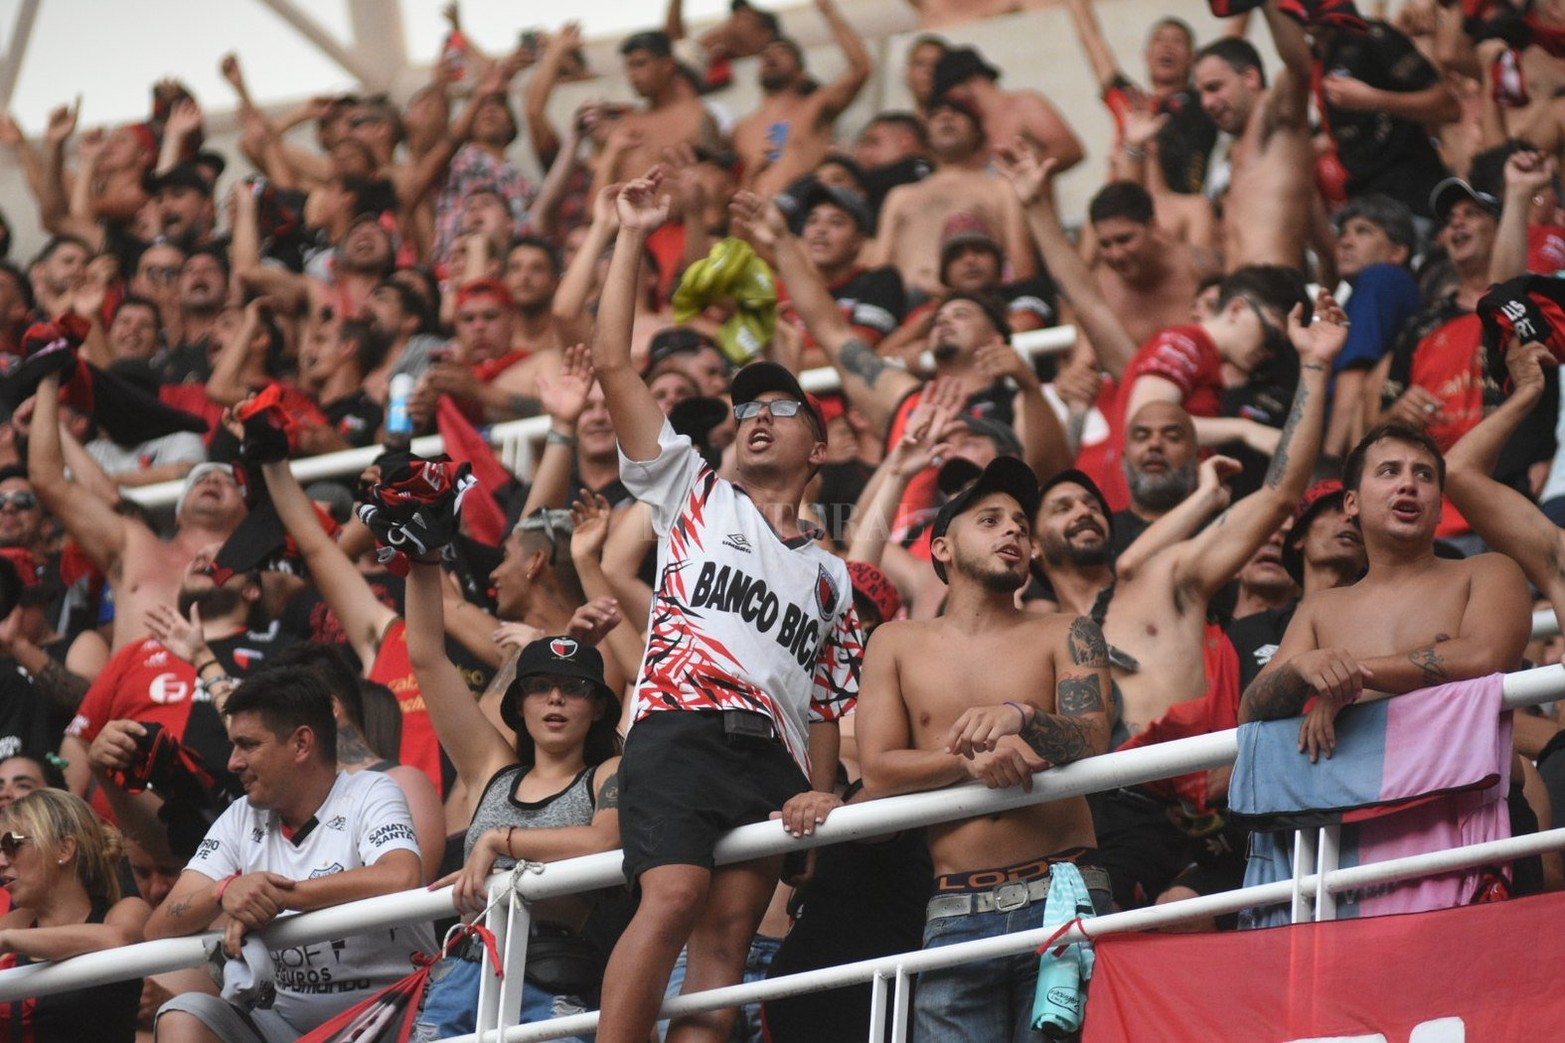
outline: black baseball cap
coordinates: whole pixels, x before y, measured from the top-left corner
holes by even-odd
[[[1498,216],[1501,210],[1501,200],[1494,195],[1478,189],[1465,180],[1453,176],[1440,181],[1431,192],[1430,207],[1438,221],[1442,224],[1448,221],[1451,209],[1462,200],[1468,200],[1493,215]]]
[[[507,691],[500,709],[502,719],[516,734],[517,749],[524,762],[531,763],[533,743],[522,714],[521,682],[529,677],[541,675],[585,680],[593,684],[597,695],[605,704],[601,718],[593,723],[586,740],[586,761],[590,764],[600,763],[617,752],[616,730],[620,713],[620,700],[605,681],[602,655],[592,646],[566,635],[540,637],[524,648],[517,662],[516,676]]]
[[[1002,492],[1014,498],[1026,513],[1030,523],[1037,513],[1041,495],[1038,482],[1030,467],[1020,459],[1010,456],[999,456],[989,463],[972,483],[953,496],[940,508],[931,531],[931,540],[944,536],[955,518],[992,492]],[[944,563],[933,559],[934,571],[943,582],[949,582]]]
[[[1052,489],[1062,484],[1076,484],[1087,490],[1097,501],[1106,519],[1111,535],[1113,524],[1113,512],[1104,494],[1092,478],[1079,469],[1069,468],[1058,472],[1045,481],[1040,488],[1038,502],[1040,506],[1043,500]]]
[[[818,206],[824,204],[832,205],[847,213],[864,235],[872,235],[874,230],[874,220],[863,198],[849,189],[824,184],[818,180],[811,179],[794,195],[794,205],[790,217],[790,226],[795,235],[802,234],[804,226],[811,212]]]
[[[213,186],[211,180],[204,176],[194,163],[181,163],[161,174],[148,173],[143,180],[144,190],[150,195],[156,195],[165,189],[174,188],[188,188],[196,190],[209,197],[213,195]]]
[[[977,76],[982,76],[992,81],[999,80],[1000,71],[986,61],[976,49],[969,47],[949,48],[937,63],[934,72],[934,94],[939,96]]]
[[[826,440],[827,424],[821,404],[815,397],[805,392],[792,372],[780,364],[767,361],[757,361],[746,365],[735,374],[730,386],[730,398],[735,406],[756,400],[763,393],[770,391],[783,393],[794,400],[804,404],[820,439]]]

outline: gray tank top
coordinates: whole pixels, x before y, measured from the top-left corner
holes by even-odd
[[[588,766],[563,790],[541,801],[527,803],[514,797],[517,782],[529,767],[518,764],[500,770],[490,780],[478,802],[464,839],[464,859],[470,856],[477,841],[485,830],[515,826],[520,829],[549,828],[589,825],[595,812],[595,796],[593,782],[596,766]],[[516,860],[501,856],[495,863],[495,872],[513,867]]]

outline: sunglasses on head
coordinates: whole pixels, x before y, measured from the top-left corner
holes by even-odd
[[[589,698],[597,693],[597,686],[585,679],[575,678],[557,678],[546,675],[538,675],[520,679],[519,684],[523,696],[547,694],[558,688],[564,696],[575,698]]]
[[[13,492],[0,492],[0,509],[4,509],[7,505],[14,506],[19,510],[29,510],[34,508],[39,504],[36,494],[31,491],[21,490]]]
[[[0,833],[0,852],[7,858],[14,858],[22,843],[29,840],[29,837],[13,830]]]
[[[754,400],[734,405],[734,414],[737,420],[743,421],[757,417],[763,410],[767,411],[775,418],[788,418],[799,414],[805,407],[804,403],[789,399],[779,399],[768,401]]]
[[[562,540],[568,547],[573,531],[573,524],[569,510],[545,508],[539,508],[516,523],[515,532],[542,532],[550,544],[550,565],[556,562]]]

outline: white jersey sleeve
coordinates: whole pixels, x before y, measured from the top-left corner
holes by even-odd
[[[247,800],[241,799],[230,804],[212,825],[185,868],[198,872],[214,880],[222,880],[235,874],[248,871],[243,861],[242,840],[247,831],[247,819],[250,813],[250,806]]]
[[[666,419],[659,434],[659,455],[651,460],[632,461],[619,451],[620,480],[632,494],[652,507],[654,528],[659,536],[665,536],[687,500],[687,493],[703,472],[712,473],[687,436],[677,435]]]
[[[373,782],[367,788],[357,809],[358,821],[355,833],[361,862],[366,866],[373,865],[390,851],[407,850],[421,856],[409,808],[401,787],[385,773],[373,772]]]

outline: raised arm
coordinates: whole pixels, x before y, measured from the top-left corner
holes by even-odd
[[[533,480],[521,514],[524,518],[540,507],[560,509],[566,508],[575,456],[577,422],[586,405],[594,380],[590,350],[578,343],[566,350],[561,369],[553,381],[541,375],[538,380],[538,396],[551,422],[544,449],[533,475]]]
[[[582,40],[581,28],[579,22],[567,22],[560,31],[549,38],[528,85],[524,99],[524,114],[532,147],[541,166],[550,167],[559,161],[561,144],[559,134],[548,116],[547,110],[550,97],[559,78],[562,63],[568,55],[581,46]]]
[[[587,337],[591,334],[592,320],[588,312],[588,304],[602,253],[614,242],[618,227],[617,200],[621,185],[611,185],[602,189],[594,196],[591,221],[584,240],[562,275],[552,303],[552,315],[565,337]]]
[[[1503,282],[1526,273],[1528,269],[1528,217],[1534,196],[1546,190],[1552,191],[1556,167],[1555,159],[1530,149],[1523,149],[1510,154],[1504,166],[1504,199],[1491,255],[1489,276],[1491,282]]]
[[[1224,483],[1242,471],[1242,465],[1230,457],[1214,455],[1200,462],[1196,489],[1171,510],[1156,520],[1115,559],[1115,571],[1120,583],[1131,582],[1143,566],[1160,552],[1194,536],[1217,513],[1228,508],[1231,502],[1230,491]]]
[[[1558,617],[1565,620],[1565,540],[1560,529],[1523,494],[1491,478],[1502,448],[1541,399],[1544,388],[1543,365],[1556,365],[1549,350],[1539,343],[1512,344],[1506,358],[1514,386],[1512,394],[1447,453],[1446,493],[1490,548],[1515,559],[1529,581],[1549,599]]]
[[[515,761],[515,751],[480,710],[458,668],[446,657],[441,567],[438,563],[424,563],[414,559],[407,578],[406,631],[410,659],[431,719],[442,744],[470,792],[478,793],[495,771]]]
[[[362,662],[372,663],[384,630],[396,617],[396,613],[378,599],[356,566],[327,534],[298,481],[285,460],[262,464],[261,471],[276,512],[298,547],[314,581],[328,605],[341,621],[344,633]]]
[[[1067,0],[1067,4],[1079,42],[1101,90],[1107,90],[1121,74],[1111,49],[1104,38],[1090,0]]]
[[[1135,355],[1138,348],[1098,286],[1096,280],[1065,233],[1053,200],[1052,181],[1056,161],[1041,156],[1031,144],[1019,139],[1001,152],[996,165],[1010,183],[1023,207],[1030,230],[1055,281],[1075,311],[1078,324],[1092,344],[1103,369],[1118,380]]]
[[[815,0],[816,6],[849,64],[843,73],[819,90],[821,120],[823,124],[828,124],[853,102],[874,71],[873,59],[861,36],[836,6],[835,0]]]
[[[593,360],[622,452],[633,461],[654,460],[659,454],[659,436],[666,419],[630,358],[635,296],[639,291],[639,272],[647,237],[668,218],[669,197],[660,197],[662,171],[656,167],[648,176],[628,182],[620,191],[615,204],[620,226],[600,302],[598,316],[592,339]]]
[[[29,477],[40,500],[48,511],[61,521],[66,531],[97,566],[112,577],[116,576],[128,542],[127,520],[115,512],[111,504],[94,495],[87,486],[66,477],[60,425],[58,378],[50,374],[41,381],[37,390],[28,448]]]
[[[1303,127],[1307,122],[1310,86],[1312,82],[1314,59],[1308,40],[1300,23],[1281,12],[1277,0],[1269,0],[1263,7],[1264,18],[1284,67],[1274,79],[1266,98],[1267,114],[1273,126]]]
[[[775,203],[748,192],[737,193],[732,207],[735,219],[760,250],[773,252],[777,259],[778,274],[815,342],[825,351],[842,380],[844,393],[867,415],[877,430],[885,431],[899,402],[921,382],[913,375],[884,361],[852,328],[795,236],[789,232],[785,219]]]
[[[1246,497],[1199,535],[1175,549],[1174,582],[1207,599],[1231,579],[1292,511],[1308,487],[1323,435],[1326,390],[1332,363],[1347,339],[1347,316],[1324,289],[1317,299],[1314,322],[1308,328],[1299,321],[1303,309],[1297,306],[1289,317],[1289,335],[1300,356],[1300,377],[1290,411],[1262,488]]]

